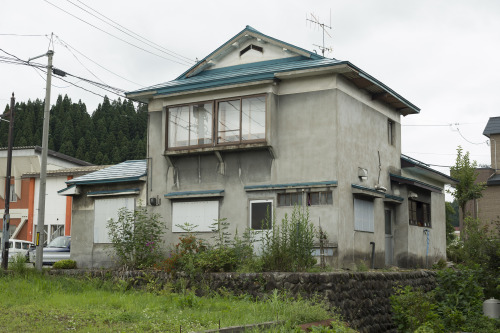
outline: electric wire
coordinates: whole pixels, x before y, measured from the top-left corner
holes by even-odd
[[[24,34],[6,33],[0,33],[0,36],[8,36],[25,37],[45,37],[48,35],[32,34]]]
[[[70,48],[66,47],[66,48],[80,64],[83,68],[84,68],[93,76],[98,80],[103,83],[105,82],[101,79],[89,69],[84,65],[76,55],[72,52]],[[57,39],[62,46],[65,47],[65,45],[61,43],[57,36],[56,37]]]
[[[87,79],[65,72],[66,75],[76,78],[98,87],[99,88],[124,98],[129,98],[124,95],[126,91],[122,89],[113,87],[108,85],[97,82]],[[40,70],[46,74],[45,66],[41,64],[33,63],[28,62],[23,60],[12,54],[0,48],[0,52],[1,51],[13,58],[9,58],[1,56],[0,57],[5,59],[6,58],[12,63],[22,65],[31,66],[32,68]],[[53,76],[67,83],[91,93],[104,98],[104,96],[99,94],[80,86],[75,83],[66,80],[59,76],[55,75]],[[57,88],[62,88],[61,86]]]
[[[56,38],[57,38],[59,42],[61,42],[63,47],[68,48],[68,50],[71,49],[79,54],[88,60],[92,62],[101,68],[114,75],[122,79],[139,86],[141,87],[145,87],[145,85],[132,81],[108,69],[101,65],[84,54],[63,40],[58,36],[56,34]]]
[[[138,49],[163,59],[177,63],[181,65],[187,66],[191,65],[184,62],[186,61],[182,62],[169,58],[165,57],[156,53],[150,51],[144,48],[134,44],[124,39],[110,33],[84,20],[56,5],[47,0],[42,0],[49,4],[53,6],[67,14],[88,25],[108,35],[125,43]]]
[[[142,36],[127,28],[122,25],[99,12],[88,5],[79,0],[75,0],[84,6],[88,8],[100,16],[111,22],[116,25],[116,26],[112,25],[108,22],[105,21],[86,10],[77,5],[70,0],[66,0],[75,6],[107,24],[122,32],[139,41],[171,56],[178,58],[183,61],[187,60],[190,65],[196,64],[196,61],[168,49]],[[117,26],[123,28],[126,32],[116,27]],[[133,36],[128,33],[130,33],[136,36]],[[145,39],[148,43],[144,42]]]
[[[80,86],[76,84],[66,80],[59,76],[56,76],[54,77],[65,82],[76,87],[93,94],[99,96],[103,98],[105,98],[105,96],[90,90]],[[112,93],[121,97],[125,97],[120,95],[115,92],[109,91]],[[40,68],[37,69],[39,70],[46,74],[47,72],[44,70]]]
[[[458,127],[457,128],[456,127],[457,131],[462,138],[467,142],[471,144],[478,145],[486,144],[488,142],[486,141],[478,143],[475,143],[470,141],[463,136]]]

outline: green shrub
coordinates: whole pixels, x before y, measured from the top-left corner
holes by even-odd
[[[414,332],[420,327],[424,325],[436,332],[442,332],[443,328],[437,312],[437,307],[433,302],[432,295],[424,293],[421,289],[414,290],[411,286],[406,286],[395,289],[395,293],[390,296],[390,300],[393,314],[392,317],[395,324],[400,332]]]
[[[463,330],[465,325],[471,318],[482,317],[483,289],[479,283],[482,275],[482,271],[478,266],[471,268],[464,266],[459,266],[459,272],[449,269],[438,271],[437,281],[437,286],[434,291],[435,299],[438,305],[438,312],[441,316],[446,328],[453,331]]]
[[[400,332],[453,332],[457,331],[474,332],[492,332],[500,330],[500,321],[487,318],[482,314],[483,290],[479,283],[483,272],[477,265],[474,269],[464,266],[459,266],[459,272],[449,269],[438,271],[437,286],[433,291],[426,294],[419,290],[414,291],[410,286],[397,289],[395,294],[390,297],[393,315],[393,320]]]
[[[27,261],[25,256],[20,254],[18,254],[14,256],[12,261],[8,263],[8,267],[15,273],[20,275],[24,275],[28,272],[28,268],[26,265]]]
[[[480,283],[483,288],[487,298],[491,297],[500,298],[500,291],[496,288],[500,283],[500,243],[498,236],[500,233],[500,221],[493,221],[492,226],[482,226],[481,221],[470,216],[465,218],[464,223],[464,231],[461,238],[454,241],[447,247],[447,255],[449,259],[456,263],[463,264],[474,269],[478,264],[481,268],[481,274]]]
[[[107,224],[109,236],[116,254],[123,266],[127,266],[131,268],[141,268],[150,267],[157,263],[162,256],[162,246],[163,242],[162,237],[166,230],[165,222],[161,220],[160,214],[151,214],[146,211],[146,207],[139,207],[134,211],[130,211],[125,208],[120,209],[118,213],[118,220],[110,219]]]
[[[68,259],[64,260],[61,260],[54,263],[53,268],[56,269],[75,269],[77,266],[76,261]]]
[[[264,270],[271,271],[304,271],[316,264],[316,261],[313,255],[314,238],[316,233],[313,225],[309,219],[309,214],[308,210],[304,211],[297,207],[295,207],[292,213],[291,220],[286,214],[279,225],[273,217],[272,229],[263,231],[262,246],[262,253],[261,257]],[[270,223],[269,218],[266,223]]]
[[[204,272],[234,272],[239,263],[239,259],[236,255],[234,248],[224,247],[216,248],[210,249],[200,253],[196,256],[195,262],[196,266],[200,268]]]

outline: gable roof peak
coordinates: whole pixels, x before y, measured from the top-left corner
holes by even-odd
[[[315,59],[323,59],[324,57],[312,52],[272,37],[264,34],[248,24],[246,27],[203,59],[198,62],[186,71],[176,78],[176,80],[183,79],[194,76],[205,70],[211,69],[217,62],[221,58],[232,52],[241,45],[253,39],[255,39],[261,43],[273,45],[277,47],[282,48],[284,52],[287,52],[308,58]]]

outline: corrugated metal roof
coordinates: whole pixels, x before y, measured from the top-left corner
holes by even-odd
[[[74,184],[78,185],[89,184],[108,183],[133,181],[138,180],[147,174],[147,160],[132,160],[120,163],[101,170],[90,173],[73,179],[66,182],[69,185]]]
[[[487,136],[488,138],[493,134],[500,134],[500,117],[493,117],[489,118],[488,122],[483,132],[483,135]]]

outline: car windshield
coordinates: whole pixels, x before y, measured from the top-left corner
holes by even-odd
[[[70,240],[70,238],[64,237],[58,237],[54,239],[47,245],[47,247],[56,248],[63,248],[68,247]]]

